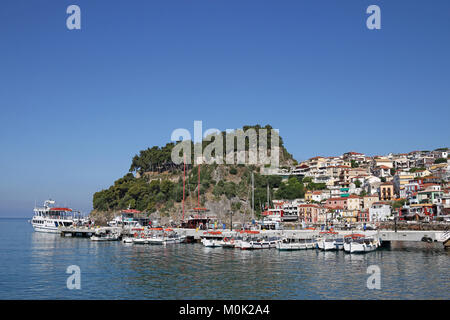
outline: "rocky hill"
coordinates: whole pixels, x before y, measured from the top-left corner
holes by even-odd
[[[171,160],[171,152],[177,143],[169,143],[163,147],[154,147],[143,150],[132,159],[129,173],[117,180],[107,189],[95,193],[93,197],[93,205],[94,209],[91,215],[98,223],[105,223],[122,209],[131,208],[142,211],[151,217],[166,222],[170,220],[177,221],[181,220],[182,216],[183,182],[183,164],[174,164]],[[283,191],[289,191],[289,184],[285,184],[279,176],[262,175],[260,170],[264,170],[264,166],[250,165],[230,165],[213,163],[200,165],[200,191],[198,187],[198,165],[187,165],[185,188],[185,211],[188,216],[194,207],[204,207],[224,221],[228,221],[230,210],[234,212],[233,219],[249,221],[251,213],[251,175],[254,174],[255,196],[255,212],[258,216],[267,202],[267,186],[269,186],[269,198],[273,199],[281,185]],[[287,167],[297,163],[287,151],[280,136],[279,146],[280,158],[280,167]],[[246,126],[242,129],[254,128],[259,136],[259,128],[271,129],[270,126]]]

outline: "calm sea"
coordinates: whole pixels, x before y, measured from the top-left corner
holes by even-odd
[[[205,248],[199,244],[180,244],[168,246],[128,245],[117,242],[96,243],[83,238],[65,238],[55,235],[34,232],[26,219],[0,219],[0,299],[450,299],[450,250],[444,250],[442,244],[404,243],[363,255],[350,255],[343,252],[322,252],[314,250],[286,252],[280,252],[275,249],[254,251],[245,251],[217,248]],[[81,271],[81,290],[67,290],[66,282],[69,275],[65,271],[69,265],[78,265]],[[375,264],[381,269],[381,290],[369,290],[366,285],[368,277],[367,268]]]

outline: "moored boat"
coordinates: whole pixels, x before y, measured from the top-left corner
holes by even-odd
[[[330,231],[327,231],[323,232],[319,232],[322,237],[317,240],[317,247],[322,250],[326,251],[330,250],[334,250],[338,249],[335,243],[337,232]]]
[[[221,241],[218,243],[224,248],[235,248],[235,242],[234,238],[230,238],[226,237]]]
[[[50,200],[45,200],[43,207],[35,207],[33,217],[30,222],[32,225],[34,230],[39,232],[54,233],[60,233],[60,227],[68,227],[72,226],[75,219],[73,215],[73,210],[69,208],[61,207],[53,207],[56,201]]]
[[[344,244],[344,251],[348,253],[362,253],[375,251],[379,245],[379,241],[372,237],[365,237],[364,235],[356,234],[352,234],[345,237]]]
[[[307,249],[307,247],[306,242],[299,240],[301,239],[293,238],[285,238],[281,241],[277,242],[276,247],[279,250],[283,251],[302,250]]]
[[[110,231],[112,230],[106,229],[100,229],[96,231],[95,234],[90,237],[91,240],[94,241],[115,241],[119,240],[120,235],[117,233]]]

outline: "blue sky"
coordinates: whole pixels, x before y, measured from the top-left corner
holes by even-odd
[[[246,124],[270,124],[279,130],[289,151],[299,160],[318,155],[337,155],[350,150],[373,154],[430,149],[448,145],[450,110],[450,1],[393,1],[211,0],[129,1],[55,0],[39,1],[3,0],[0,6],[0,217],[30,216],[35,200],[40,203],[50,196],[62,204],[90,212],[93,193],[107,187],[127,172],[132,158],[140,149],[167,143],[174,128],[186,128],[193,132],[193,120],[202,120],[204,128],[233,129]],[[71,31],[66,28],[66,8],[73,3],[81,7],[82,30]],[[366,7],[375,3],[381,7],[382,30],[366,29]]]

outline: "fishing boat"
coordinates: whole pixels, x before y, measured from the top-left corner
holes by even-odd
[[[53,200],[45,200],[43,207],[35,207],[33,217],[30,222],[34,230],[39,232],[54,233],[60,233],[60,227],[67,227],[72,226],[75,219],[73,214],[73,210],[69,208],[61,207],[54,207],[55,201]]]

